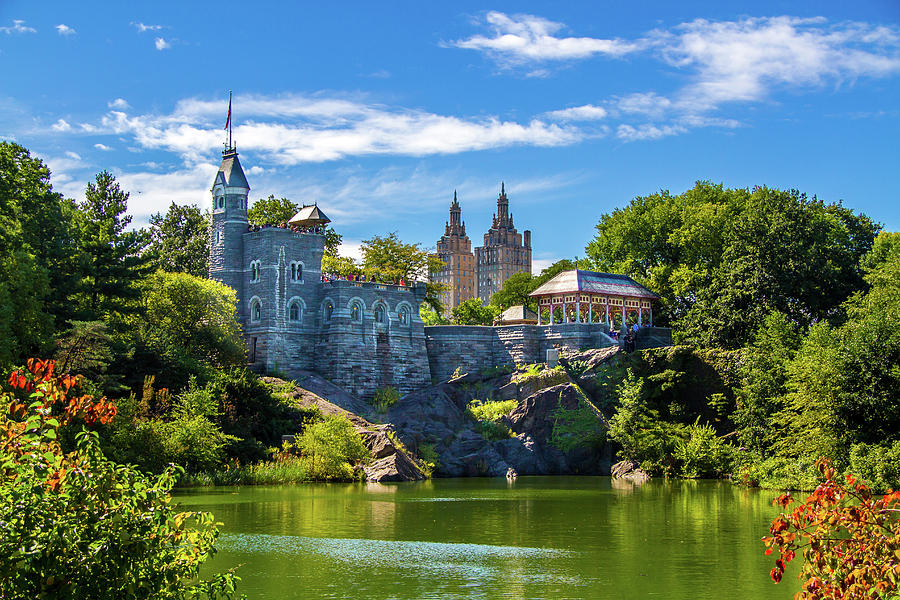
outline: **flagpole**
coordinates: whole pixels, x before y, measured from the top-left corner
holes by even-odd
[[[233,148],[232,135],[231,111],[232,105],[232,92],[230,89],[229,94],[229,111],[228,115],[229,129],[229,149]]]

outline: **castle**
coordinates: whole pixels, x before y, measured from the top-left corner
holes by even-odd
[[[321,269],[325,241],[320,229],[311,228],[300,230],[278,227],[250,228],[247,217],[249,185],[235,149],[229,146],[225,151],[211,189],[213,202],[210,248],[210,277],[236,290],[238,301],[238,316],[248,347],[248,361],[254,370],[285,373],[290,376],[301,370],[317,371],[350,392],[368,398],[380,387],[395,386],[402,394],[422,387],[431,381],[419,308],[425,295],[425,283],[418,283],[408,286],[345,281],[322,281]]]
[[[403,394],[425,387],[433,381],[448,379],[458,367],[473,372],[493,366],[543,362],[547,349],[597,347],[615,343],[609,336],[609,316],[605,322],[569,322],[544,325],[515,325],[500,327],[460,326],[424,327],[419,311],[427,290],[424,282],[401,285],[353,281],[323,281],[321,267],[325,241],[321,224],[328,221],[319,207],[305,207],[291,222],[299,222],[300,227],[249,227],[247,212],[250,187],[234,147],[228,144],[212,186],[212,221],[210,229],[210,278],[235,289],[238,302],[237,314],[247,345],[249,367],[261,372],[278,372],[294,378],[306,371],[316,372],[360,398],[371,399],[377,389],[391,385]],[[486,239],[486,250],[491,235],[496,244],[517,235],[505,211],[505,193],[501,192],[504,205]],[[562,296],[551,300],[577,309],[582,296]],[[624,297],[634,295],[631,290],[592,290]],[[530,249],[517,260],[530,262]],[[621,304],[623,317],[631,304]],[[601,302],[600,298],[589,297],[589,302]]]
[[[497,200],[497,211],[493,216],[492,227],[484,234],[483,246],[471,250],[471,243],[466,233],[465,222],[461,220],[461,209],[455,191],[450,210],[450,219],[445,225],[445,233],[437,242],[437,256],[446,264],[441,270],[432,274],[433,280],[446,286],[446,291],[442,294],[441,301],[446,310],[451,310],[464,301],[478,297],[483,304],[487,304],[492,294],[498,291],[509,277],[517,273],[531,273],[532,263],[531,232],[527,229],[520,235],[514,225],[505,188],[505,184],[501,183],[501,190]]]

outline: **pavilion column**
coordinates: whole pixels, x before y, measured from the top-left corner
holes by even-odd
[[[605,309],[605,320],[607,327],[611,327],[609,309],[608,299],[607,302]]]
[[[593,306],[593,302],[589,302],[589,307],[588,322],[592,324],[593,322],[593,310],[592,312]]]
[[[650,322],[649,326],[652,327],[653,327],[653,321],[652,314],[653,316],[652,309],[652,303],[649,312],[649,316]]]
[[[581,322],[580,309],[580,303],[581,305],[580,298],[576,303],[576,314],[575,318],[576,322],[580,323]]]
[[[642,308],[639,303],[638,322],[639,327],[643,326],[642,325]]]
[[[540,327],[541,323],[541,316],[542,308],[540,304],[540,299],[538,299],[537,323]]]

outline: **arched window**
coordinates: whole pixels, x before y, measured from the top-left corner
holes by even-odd
[[[386,314],[385,307],[379,304],[375,308],[374,315],[376,323],[382,323],[382,324],[386,322]]]
[[[362,320],[362,308],[358,302],[354,302],[351,306],[351,319],[358,322]]]
[[[250,312],[251,322],[259,322],[261,319],[261,300],[256,299],[251,302],[251,308]]]
[[[299,303],[295,302],[290,305],[289,310],[289,320],[295,322],[300,320],[301,316],[301,308]]]
[[[258,282],[261,276],[260,261],[252,261],[250,265],[251,271],[251,282]]]
[[[406,306],[402,306],[399,310],[399,322],[401,326],[410,326],[410,309]]]
[[[331,320],[334,308],[330,300],[325,302],[324,309],[324,318],[325,322],[329,322]]]
[[[295,263],[291,263],[291,281],[296,281],[297,277],[296,276],[297,267]]]
[[[303,279],[303,267],[302,263],[297,263],[296,268],[296,281],[302,281]]]
[[[226,208],[225,207],[225,200],[224,196],[219,196],[217,199],[217,208],[222,209]]]

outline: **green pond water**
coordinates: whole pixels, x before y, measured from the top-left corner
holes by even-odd
[[[638,488],[604,477],[522,477],[512,484],[503,479],[451,479],[399,484],[320,484],[271,487],[212,488],[177,493],[177,502],[186,510],[209,510],[223,523],[219,552],[210,568],[223,569],[240,565],[241,591],[251,599],[331,598],[638,598],[695,599],[791,598],[798,584],[792,575],[776,587],[767,576],[772,564],[759,540],[776,511],[770,504],[775,493],[742,488],[716,481],[652,481]]]

